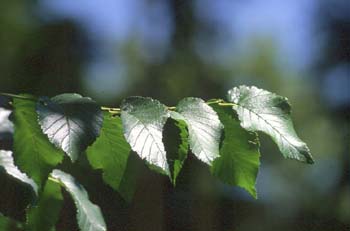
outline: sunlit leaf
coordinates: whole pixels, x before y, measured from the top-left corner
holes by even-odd
[[[59,181],[62,186],[67,190],[72,197],[77,209],[77,219],[80,230],[85,231],[103,231],[107,230],[105,222],[101,212],[100,208],[94,204],[89,200],[88,194],[82,185],[81,185],[70,175],[59,170],[55,169],[51,174],[51,177]]]
[[[0,133],[13,133],[14,128],[13,127],[13,123],[9,120],[9,116],[11,113],[11,111],[3,108],[0,108]]]
[[[50,141],[65,152],[74,162],[77,159],[79,154],[95,141],[99,134],[102,126],[103,116],[99,106],[94,101],[89,98],[83,97],[77,94],[63,94],[54,97],[51,99],[45,97],[40,99],[37,104],[37,111],[40,124],[43,132],[48,136]]]
[[[190,148],[197,158],[208,164],[211,164],[213,160],[219,157],[219,150],[220,140],[222,133],[223,127],[216,112],[202,100],[197,98],[185,98],[178,104],[177,108],[177,112],[181,115],[179,118],[185,121],[188,127]]]
[[[163,129],[169,114],[165,106],[158,101],[150,98],[136,97],[130,97],[123,101],[122,106],[121,118],[124,130],[124,134],[131,147],[141,158],[146,160],[150,164],[160,169],[160,171],[168,174],[169,170],[166,158],[166,154],[163,142],[163,134],[162,136]]]
[[[38,194],[38,187],[36,183],[25,174],[23,173],[15,166],[12,154],[12,151],[8,151],[0,150],[0,169],[3,168],[6,173],[11,176],[15,178],[21,182],[26,184],[30,185],[33,191],[37,196]]]
[[[301,161],[305,161],[308,163],[314,163],[308,147],[297,135],[294,129],[290,114],[291,114],[291,109],[287,99],[267,91],[254,87],[240,86],[242,87],[234,88],[228,92],[228,100],[236,105],[232,107],[237,111],[242,127],[243,127],[251,131],[261,131],[271,136],[285,157],[296,159]]]

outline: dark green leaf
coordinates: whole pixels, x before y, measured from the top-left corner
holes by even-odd
[[[168,163],[170,170],[170,179],[175,186],[177,177],[178,176],[187,157],[189,145],[188,140],[188,133],[186,125],[183,120],[168,119],[163,132],[164,137],[163,138],[165,146],[167,153],[167,157]],[[171,112],[170,111],[171,115],[175,112]]]
[[[188,126],[189,136],[189,143],[192,151],[197,157],[199,159],[208,164],[211,164],[213,160],[219,157],[219,150],[220,140],[223,128],[223,127],[216,112],[202,100],[198,98],[186,98],[179,102],[177,108],[177,112],[182,116],[176,116],[180,119],[184,120]]]
[[[130,201],[134,193],[136,186],[136,175],[128,171],[130,165],[129,161],[133,161],[129,157],[131,150],[123,135],[121,119],[118,117],[113,116],[105,112],[103,125],[100,136],[92,146],[87,149],[88,160],[94,169],[103,169],[103,178],[106,183],[116,190],[128,201]]]
[[[20,171],[14,164],[14,162],[11,151],[6,151],[0,150],[0,169],[3,168],[7,174],[26,184],[30,185],[33,191],[36,195],[37,197],[38,193],[38,187],[36,183],[25,174]]]
[[[257,196],[255,185],[260,162],[259,161],[260,154],[259,151],[259,144],[257,134],[245,131],[241,126],[236,114],[229,108],[225,108],[215,105],[213,107],[218,114],[220,119],[224,126],[224,136],[222,145],[220,149],[220,157],[214,160],[211,170],[213,175],[216,176],[225,183],[236,186],[239,186],[247,190],[255,199]]]
[[[50,141],[58,147],[61,148],[74,162],[78,157],[78,155],[94,142],[99,135],[102,125],[103,117],[102,113],[98,105],[94,101],[89,98],[83,97],[77,94],[63,94],[53,97],[52,99],[46,98],[41,98],[37,104],[37,111],[40,124],[43,132],[48,136]]]
[[[21,223],[4,216],[0,213],[0,230],[3,231],[19,231],[23,230],[23,225]]]
[[[150,164],[160,169],[160,172],[169,173],[169,169],[166,158],[166,154],[163,142],[162,141],[162,137],[163,128],[169,115],[169,114],[165,106],[158,101],[150,98],[136,97],[130,97],[123,101],[122,106],[121,118],[124,130],[124,134],[131,147],[141,158],[146,160]]]
[[[103,231],[107,230],[105,222],[101,212],[100,208],[94,204],[90,201],[87,193],[83,186],[78,183],[72,176],[59,170],[55,169],[51,174],[52,178],[60,182],[61,185],[70,193],[77,208],[77,219],[80,230],[85,231]]]
[[[42,132],[37,121],[37,115],[35,111],[35,102],[19,99],[14,99],[13,105],[14,107],[14,122],[15,126],[14,139],[14,154],[15,164],[30,177],[36,182],[39,187],[44,183],[48,175],[56,165],[62,161],[63,154],[53,146]]]
[[[27,213],[27,229],[25,230],[32,231],[40,231],[51,230],[55,228],[55,225],[58,220],[63,201],[62,193],[61,192],[61,187],[58,183],[48,180],[46,184],[38,202],[37,206],[30,208]]]
[[[232,107],[237,111],[242,127],[251,131],[261,131],[271,136],[285,157],[292,158],[310,163],[314,163],[308,147],[297,135],[294,129],[290,114],[291,114],[291,109],[287,99],[267,91],[253,87],[242,86],[237,88],[234,88],[228,92],[228,100],[236,105]]]

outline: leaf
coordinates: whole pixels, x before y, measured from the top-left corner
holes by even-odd
[[[178,176],[187,157],[189,147],[188,138],[188,133],[187,129],[186,124],[183,120],[179,119],[180,120],[174,119],[175,117],[171,115],[177,112],[170,112],[172,119],[168,119],[164,129],[163,136],[163,140],[166,148],[168,164],[170,169],[170,179],[174,186],[176,185],[176,180]]]
[[[166,107],[158,101],[150,98],[136,97],[129,97],[123,101],[122,106],[121,117],[124,130],[124,135],[131,147],[141,158],[146,160],[150,164],[157,167],[161,173],[169,174],[169,169],[166,158],[166,154],[163,142],[162,143],[163,134],[162,136],[163,128],[169,116],[169,114]]]
[[[220,157],[214,160],[211,170],[212,174],[217,177],[223,182],[235,186],[239,186],[247,190],[255,199],[257,196],[255,185],[260,163],[259,159],[260,155],[258,138],[256,133],[248,132],[242,128],[235,112],[228,108],[224,108],[217,105],[213,105],[214,110],[218,113],[220,120],[224,126],[224,135],[222,145],[220,149]]]
[[[104,120],[100,136],[93,145],[88,148],[87,151],[88,160],[94,169],[103,169],[103,178],[105,182],[120,193],[125,200],[130,201],[136,188],[136,174],[129,171],[131,164],[129,161],[133,161],[129,157],[131,150],[123,135],[122,124],[120,117],[113,116],[106,112],[104,115]]]
[[[12,148],[13,137],[13,133],[14,129],[13,124],[9,119],[9,117],[11,113],[11,111],[3,108],[0,108],[0,149],[11,150]]]
[[[72,176],[66,173],[56,169],[50,174],[52,178],[60,182],[61,185],[69,192],[72,197],[77,209],[77,219],[80,230],[85,231],[103,231],[107,230],[105,222],[101,212],[100,208],[94,204],[89,200],[88,195],[86,191],[83,186],[78,183]]]
[[[182,118],[186,123],[188,127],[189,135],[189,142],[192,152],[196,155],[198,159],[208,164],[211,164],[213,160],[219,157],[219,150],[220,140],[223,128],[223,127],[216,112],[202,100],[198,98],[186,98],[179,102],[177,107],[177,111],[182,117]]]
[[[0,133],[13,133],[13,124],[9,119],[9,117],[11,113],[11,111],[3,108],[0,108]]]
[[[14,99],[13,105],[14,107],[14,123],[15,127],[14,138],[14,155],[15,163],[18,167],[36,182],[39,187],[41,187],[43,182],[45,181],[48,175],[56,165],[62,161],[63,154],[53,146],[42,132],[37,122],[37,115],[35,111],[35,102],[21,99]]]
[[[3,231],[18,231],[23,230],[23,225],[19,222],[4,216],[0,213],[0,230]]]
[[[0,150],[0,169],[3,168],[7,174],[15,178],[21,182],[26,184],[30,185],[32,189],[36,196],[38,196],[38,187],[36,183],[25,174],[23,173],[15,166],[11,151],[8,151]]]
[[[44,134],[48,136],[50,141],[65,152],[69,156],[73,162],[78,159],[78,155],[94,142],[99,135],[102,125],[103,115],[98,105],[94,101],[89,98],[83,97],[77,94],[63,94],[54,97],[51,99],[45,97],[38,100],[37,107],[38,119]]]
[[[61,208],[63,203],[63,197],[61,191],[61,186],[55,182],[48,180],[46,184],[38,202],[37,206],[30,208],[27,213],[27,219],[26,230],[31,231],[46,230],[50,230],[54,229],[59,217]]]
[[[232,107],[237,111],[242,127],[251,131],[261,131],[271,136],[285,157],[292,158],[309,163],[314,163],[308,147],[297,135],[294,129],[290,114],[291,114],[291,109],[287,99],[267,91],[254,87],[240,86],[242,87],[234,88],[228,92],[228,100],[236,105]]]

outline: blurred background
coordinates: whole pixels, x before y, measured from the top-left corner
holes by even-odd
[[[295,0],[291,1],[265,0],[215,0],[104,0],[62,0],[58,1],[44,0],[0,0],[0,92],[23,93],[52,96],[66,92],[75,92],[94,98],[100,105],[118,106],[122,99],[131,95],[151,96],[170,106],[187,96],[194,96],[206,99],[224,97],[228,89],[241,84],[254,85],[288,97],[293,107],[293,116],[297,133],[308,143],[316,162],[313,166],[290,160],[285,160],[272,141],[262,135],[261,166],[257,181],[258,201],[239,188],[224,185],[210,175],[208,168],[192,156],[187,160],[183,171],[179,177],[177,187],[173,188],[167,178],[152,172],[140,162],[138,169],[139,178],[134,199],[131,203],[126,203],[108,186],[101,184],[101,172],[88,170],[83,174],[76,172],[75,177],[87,188],[93,201],[100,205],[110,230],[135,230],[139,231],[176,230],[210,231],[215,230],[264,231],[276,230],[297,231],[350,230],[350,2],[346,0]],[[5,191],[0,211],[7,216],[24,221],[25,196],[22,189],[2,177],[1,181]],[[74,206],[66,194],[66,200],[57,230],[76,230]],[[83,159],[80,168],[86,169]],[[88,180],[85,174],[92,174]],[[7,100],[1,98],[2,105]]]

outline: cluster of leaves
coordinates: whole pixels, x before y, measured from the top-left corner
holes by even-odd
[[[225,183],[242,187],[256,198],[255,184],[259,166],[259,143],[256,131],[264,132],[273,139],[284,156],[313,164],[312,156],[306,144],[297,137],[290,116],[291,110],[287,99],[256,87],[240,86],[229,91],[227,101],[220,99],[210,100],[206,102],[198,98],[185,98],[175,107],[167,107],[155,99],[140,97],[131,97],[124,100],[120,108],[99,107],[92,99],[75,94],[62,94],[52,98],[42,97],[38,98],[28,95],[11,95],[13,108],[14,143],[11,151],[0,151],[0,166],[6,173],[22,182],[31,186],[35,200],[34,204],[27,208],[27,224],[20,224],[0,217],[0,225],[6,231],[5,226],[15,225],[26,230],[53,230],[57,221],[63,198],[61,192],[62,186],[72,197],[77,209],[77,221],[81,230],[107,230],[100,208],[90,201],[86,190],[70,175],[56,168],[66,155],[74,162],[78,160],[79,155],[85,153],[93,169],[101,169],[103,173],[103,180],[127,200],[131,199],[133,192],[129,179],[131,174],[127,170],[129,156],[132,150],[153,170],[168,176],[174,185],[189,152],[208,165],[213,175]],[[170,130],[177,140],[164,141]]]

